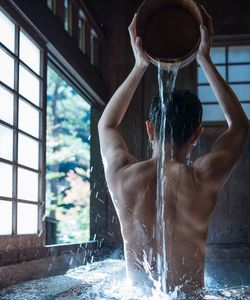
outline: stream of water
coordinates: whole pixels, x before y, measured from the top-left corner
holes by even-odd
[[[157,198],[156,202],[157,212],[156,235],[158,253],[157,258],[157,272],[159,277],[158,281],[160,284],[160,289],[163,293],[167,293],[166,281],[168,269],[168,258],[169,256],[167,252],[166,241],[166,231],[165,208],[165,203],[167,186],[166,167],[166,145],[170,142],[171,152],[171,159],[175,158],[174,157],[173,146],[173,131],[171,127],[171,141],[166,140],[166,136],[165,131],[167,119],[166,120],[167,110],[167,102],[171,100],[172,94],[174,89],[179,67],[179,64],[170,64],[166,69],[162,69],[158,61],[158,76],[159,94],[161,101],[161,120],[158,144],[157,178]]]

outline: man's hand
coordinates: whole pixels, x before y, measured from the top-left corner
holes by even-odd
[[[128,26],[130,36],[131,44],[135,58],[135,65],[139,67],[143,67],[146,68],[149,66],[150,62],[149,58],[147,56],[144,52],[142,48],[142,45],[140,37],[137,37],[136,34],[136,14],[135,14],[133,19],[129,27]]]
[[[202,6],[201,5],[201,10],[203,17],[203,23],[200,27],[201,37],[201,41],[197,55],[197,61],[199,64],[202,60],[206,59],[210,59],[210,54],[211,44],[213,32],[212,18],[210,16]]]

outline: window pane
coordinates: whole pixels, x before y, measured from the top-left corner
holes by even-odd
[[[0,235],[11,235],[12,233],[12,203],[10,202],[4,201],[0,201]]]
[[[246,62],[250,62],[250,46],[248,45],[246,46],[237,46],[229,47],[229,63]]]
[[[215,47],[211,48],[211,57],[214,64],[222,63],[226,63],[226,48],[224,47]]]
[[[0,67],[1,65],[0,72],[0,81],[4,82],[7,85],[12,88],[14,87],[14,59],[1,49],[0,50]]]
[[[14,99],[13,95],[10,93],[5,89],[0,86],[0,108],[1,106],[0,113],[0,119],[10,124],[13,124],[13,108],[14,102],[13,104]]]
[[[24,62],[32,69],[38,74],[40,74],[40,50],[26,35],[22,32],[20,32],[20,59]]]
[[[19,112],[18,127],[22,130],[38,138],[39,136],[39,111],[26,102],[20,99],[19,100]]]
[[[216,121],[224,121],[225,119],[223,114],[219,106],[220,105],[203,105],[203,122]]]
[[[84,20],[82,16],[83,15],[84,15],[82,11],[80,9],[79,14],[78,26],[79,28],[79,46],[81,50],[85,53],[86,42],[85,38],[86,40],[86,25]]]
[[[203,83],[208,83],[208,82],[203,71],[199,66],[198,69],[198,84]],[[226,67],[224,66],[217,66],[217,69],[224,79],[226,79]]]
[[[89,209],[90,205],[90,146],[90,105],[59,75],[52,68],[48,67],[48,76],[47,129],[46,166],[47,167],[46,178],[46,193],[47,235],[47,244],[73,243],[79,243],[89,241],[90,217]]]
[[[5,184],[0,184],[0,196],[7,197],[12,197],[12,175],[13,169],[11,165],[3,163],[0,163],[0,182]]]
[[[202,83],[206,83],[208,82],[205,75],[203,71],[200,67],[198,67],[197,72],[197,80],[198,84]]]
[[[212,90],[210,86],[199,86],[198,89],[198,96],[203,104],[203,102],[213,102],[217,101],[214,94],[213,94]]]
[[[0,34],[0,42],[2,43],[13,52],[14,52],[15,46],[15,25],[4,13],[0,11],[0,29],[1,27]]]
[[[1,158],[9,160],[13,160],[13,130],[10,129],[5,126],[0,125],[0,156]]]
[[[22,134],[19,134],[18,147],[18,163],[29,167],[34,169],[38,169],[39,161],[39,142],[36,141]]]
[[[64,26],[65,30],[69,32],[71,35],[71,1],[69,0],[64,0],[64,16],[65,14]]]
[[[231,86],[239,99],[239,100],[243,101],[246,100],[250,100],[250,84],[241,84],[243,85],[237,84],[232,84]]]
[[[242,106],[249,120],[250,118],[250,103],[248,104],[243,104]]]
[[[40,102],[40,87],[39,80],[23,67],[21,66],[20,65],[19,72],[19,90],[20,94],[29,100],[36,105],[39,106]]]
[[[29,171],[22,168],[18,168],[18,199],[31,201],[38,202],[38,174],[34,172]]]
[[[249,81],[250,83],[250,65],[238,65],[236,66],[229,66],[229,82],[240,82]]]
[[[18,203],[17,212],[17,234],[36,234],[38,230],[37,221],[38,223],[38,206],[36,205],[22,203]]]
[[[54,1],[56,0],[47,0],[47,4],[48,6],[52,11],[53,13],[55,9],[55,5]]]

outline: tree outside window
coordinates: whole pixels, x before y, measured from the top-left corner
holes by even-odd
[[[89,240],[89,226],[90,170],[90,106],[54,69],[48,66],[47,113],[47,140],[46,163],[47,172],[46,175],[46,199],[47,231],[47,244],[81,243]]]

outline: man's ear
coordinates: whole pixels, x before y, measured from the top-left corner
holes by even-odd
[[[154,140],[154,129],[152,121],[148,120],[146,122],[146,127],[149,140],[152,141]]]
[[[196,130],[191,139],[191,144],[195,147],[197,145],[198,141],[204,130],[205,129],[201,126],[199,126]]]

